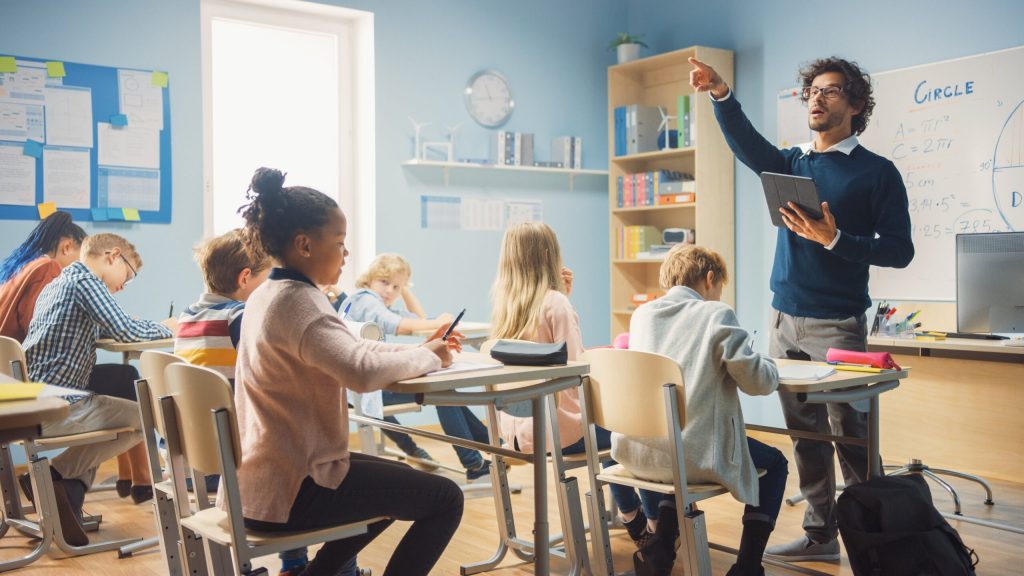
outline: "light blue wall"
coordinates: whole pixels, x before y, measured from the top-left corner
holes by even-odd
[[[832,3],[787,0],[772,2],[737,0],[730,2],[635,0],[628,3],[630,32],[643,33],[653,52],[665,52],[698,44],[735,50],[736,92],[753,124],[772,141],[776,133],[775,97],[778,91],[795,85],[798,66],[817,57],[836,55],[855,61],[873,73],[1012,47],[1024,44],[1024,3],[1007,0],[990,0],[967,3],[952,0],[895,2],[878,0]],[[736,167],[736,265],[737,311],[742,323],[766,336],[771,295],[768,286],[774,252],[775,231],[768,221],[757,177],[738,161]],[[781,424],[781,414],[774,399],[743,399],[747,420]],[[758,337],[758,347],[766,351],[767,337]],[[1007,69],[1006,74],[1020,74]]]

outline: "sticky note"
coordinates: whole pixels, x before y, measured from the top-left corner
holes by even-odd
[[[136,208],[122,208],[124,220],[132,222],[136,222],[141,220],[138,209]]]
[[[0,56],[0,73],[12,73],[17,71],[17,67],[15,59],[13,56]]]
[[[128,117],[124,114],[114,114],[109,118],[109,122],[112,126],[117,127],[122,127],[127,126],[128,122]]]
[[[115,221],[123,221],[124,217],[123,208],[107,208],[107,212],[108,220]]]
[[[152,85],[160,87],[168,87],[168,73],[160,71],[153,71],[152,74],[151,81]]]
[[[55,78],[62,78],[66,75],[64,66],[64,62],[54,61],[47,61],[46,65],[48,77]]]
[[[39,203],[37,207],[40,219],[44,220],[51,215],[57,211],[57,205],[53,202]]]
[[[37,158],[41,158],[43,151],[43,144],[39,142],[32,140],[26,140],[24,144],[23,150],[23,154],[29,156]]]
[[[91,208],[92,217],[93,221],[108,221],[107,208]]]

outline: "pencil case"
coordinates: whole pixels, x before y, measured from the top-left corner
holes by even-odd
[[[491,348],[491,357],[505,364],[510,365],[542,366],[547,365],[565,365],[567,361],[567,346],[564,341],[555,343],[538,343],[504,340],[500,340]]]
[[[829,348],[826,355],[827,362],[839,362],[868,365],[876,368],[887,369],[901,369],[889,352],[863,352]]]

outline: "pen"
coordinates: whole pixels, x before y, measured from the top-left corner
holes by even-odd
[[[828,364],[835,366],[859,367],[868,368],[872,368],[874,367],[868,364],[853,363],[837,361],[827,361],[827,365]]]
[[[464,308],[456,317],[454,321],[450,325],[443,335],[441,339],[445,342],[451,334],[455,327],[459,322],[465,313],[466,309]]]
[[[173,317],[174,305],[173,299],[170,303],[170,307],[168,315],[168,318],[172,318]]]
[[[749,347],[750,347],[750,351],[753,352],[754,348],[755,338],[757,334],[757,330],[753,330],[751,336]]]

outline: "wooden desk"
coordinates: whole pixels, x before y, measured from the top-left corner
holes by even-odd
[[[45,397],[31,400],[5,401],[0,403],[0,442],[5,444],[19,440],[39,438],[42,424],[64,418],[69,414],[68,404],[64,399],[53,397]],[[7,383],[17,383],[18,381],[0,373],[0,385]]]
[[[456,330],[460,332],[465,336],[464,343],[478,349],[489,338],[491,325],[489,323],[479,322],[473,322],[465,321],[456,326]],[[413,336],[425,338],[433,334],[435,330],[420,330],[413,332]]]
[[[463,406],[484,405],[500,409],[529,403],[532,409],[534,443],[539,447],[547,444],[546,413],[554,404],[554,396],[557,392],[579,386],[589,370],[589,365],[571,362],[563,366],[505,366],[495,369],[420,377],[399,382],[386,389],[396,392],[416,394],[420,404]],[[534,574],[547,575],[550,571],[547,495],[546,453],[541,449],[530,455],[499,446],[496,421],[490,423],[491,444],[484,444],[384,422],[362,416],[350,415],[350,421],[437,439],[453,444],[521,460],[529,459],[533,463],[535,520],[533,534]],[[510,545],[518,551],[524,548],[523,542],[515,537],[514,527],[503,509],[507,480],[503,466],[495,466],[491,469],[501,541],[493,557],[485,562],[461,568],[464,575],[493,569],[502,560]],[[477,363],[500,364],[485,354],[466,352],[456,356],[456,360]],[[462,391],[476,387],[522,382],[523,386],[501,391]],[[558,438],[557,417],[549,420],[552,438]]]
[[[127,364],[133,359],[137,359],[143,350],[156,350],[173,349],[174,345],[174,337],[154,340],[135,342],[119,342],[108,338],[96,340],[96,344],[97,348],[108,351],[117,352],[122,352],[122,364]]]
[[[949,338],[943,341],[931,341],[870,337],[868,343],[870,350],[891,352],[899,364],[913,367],[914,377],[901,385],[901,393],[885,399],[886,410],[881,423],[887,432],[881,449],[889,461],[909,462],[911,458],[923,459],[933,467],[957,470],[1019,483],[1024,476],[1024,460],[1021,456],[1024,434],[1024,348],[1003,346],[1000,341]]]

